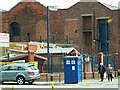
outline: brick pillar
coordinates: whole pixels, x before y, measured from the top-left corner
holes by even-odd
[[[101,62],[103,66],[103,53],[101,52],[98,53],[99,65]]]
[[[32,49],[30,52],[29,50],[28,58],[29,62],[34,62],[34,51]]]
[[[116,63],[116,72],[118,70],[119,64],[118,57],[118,53],[115,53]]]

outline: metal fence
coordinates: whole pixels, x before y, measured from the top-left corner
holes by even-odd
[[[83,54],[82,67],[82,77],[83,79],[92,78],[99,78],[98,70],[99,62],[98,55],[87,55],[89,56],[89,60],[85,59],[84,55]],[[62,76],[63,78],[61,79],[64,79],[64,59],[63,61],[64,55],[54,55],[56,56],[52,56],[50,60],[50,65],[49,63],[50,67],[50,71],[52,71],[49,73],[55,73],[60,74],[61,72],[63,76]],[[107,65],[107,64],[111,64],[111,65],[113,68],[114,71],[116,68],[116,59],[114,55],[104,55],[103,58],[103,63],[106,69]],[[46,61],[43,66],[43,70],[47,72],[48,68],[47,65],[48,65]],[[115,71],[115,75],[116,77],[116,73]]]
[[[51,55],[50,61],[49,66],[50,64],[49,69],[49,71],[53,73],[54,72],[64,72],[64,62],[63,61],[64,55]],[[47,64],[48,66],[48,62],[46,61],[43,66],[43,71],[46,71],[47,73],[48,68]]]
[[[88,68],[86,67],[89,62],[89,68],[91,68],[91,71],[94,72],[98,71],[99,61],[98,56],[96,55],[89,55],[89,60],[88,61],[84,61],[83,64],[84,65],[86,66],[83,68]],[[111,64],[111,65],[113,68],[113,70],[116,70],[116,60],[115,55],[104,55],[103,58],[103,64],[105,67],[106,69],[107,67],[107,65],[110,64]]]
[[[83,70],[81,71],[86,72],[97,72],[98,71],[99,61],[98,56],[96,55],[89,55],[89,60],[85,60],[84,55],[83,56],[82,64],[83,68],[82,66]],[[53,55],[55,56],[51,56],[50,65],[49,63],[50,67],[50,71],[53,72],[64,72],[64,59],[63,61],[64,55]],[[114,55],[104,55],[103,58],[103,63],[105,67],[106,68],[108,64],[112,64],[111,65],[113,68],[114,71],[116,68],[116,59]],[[46,71],[48,70],[47,63],[46,61],[43,66],[43,70]]]

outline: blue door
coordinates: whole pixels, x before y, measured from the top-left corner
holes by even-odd
[[[71,58],[71,80],[72,78],[71,82],[75,82],[73,83],[78,82],[78,74],[77,70],[78,72],[77,67],[77,58],[73,58],[72,60]]]
[[[100,51],[104,53],[108,53],[109,49],[109,25],[107,21],[107,19],[103,20],[99,20],[99,26],[100,40]]]
[[[71,67],[70,62],[71,64],[70,59],[65,59],[64,66],[64,70],[65,78],[65,82],[71,82],[71,70],[70,69]]]

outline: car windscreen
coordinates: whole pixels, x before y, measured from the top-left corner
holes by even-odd
[[[34,65],[30,65],[26,68],[28,68],[28,70],[37,70],[37,69]]]

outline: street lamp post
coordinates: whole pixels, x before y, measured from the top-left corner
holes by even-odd
[[[94,52],[92,58],[92,68],[93,78],[94,80],[94,57],[96,54],[96,43],[95,43],[96,38],[96,34],[95,23],[95,11],[93,10],[92,14],[93,12],[93,30],[94,34],[93,32],[94,36],[93,38],[95,39],[93,41],[95,42],[93,44],[95,45],[93,45],[94,47]]]
[[[50,42],[50,22],[49,11],[49,7],[52,9],[54,9],[55,12],[57,10],[56,6],[51,6],[47,6],[47,13],[46,11],[47,17],[47,51],[48,65],[48,73],[50,73],[50,51],[49,47],[50,45],[49,46]],[[51,60],[51,74],[52,72],[52,58]],[[53,76],[51,76],[51,81],[53,81]]]
[[[50,39],[50,25],[49,12],[49,6],[47,6],[47,13],[46,11],[47,15],[47,51],[48,63],[48,73],[50,72],[49,68],[50,69],[49,65],[50,61],[50,53],[49,49]]]
[[[54,11],[58,10],[57,9],[56,7],[58,6],[47,6],[47,13],[46,11],[47,17],[47,51],[48,65],[48,73],[50,73],[50,47],[49,49],[50,43],[50,21],[49,12],[49,8],[50,8]],[[52,73],[52,68],[51,71]],[[52,63],[51,64],[52,66]],[[52,80],[52,79],[51,78],[51,80]]]

